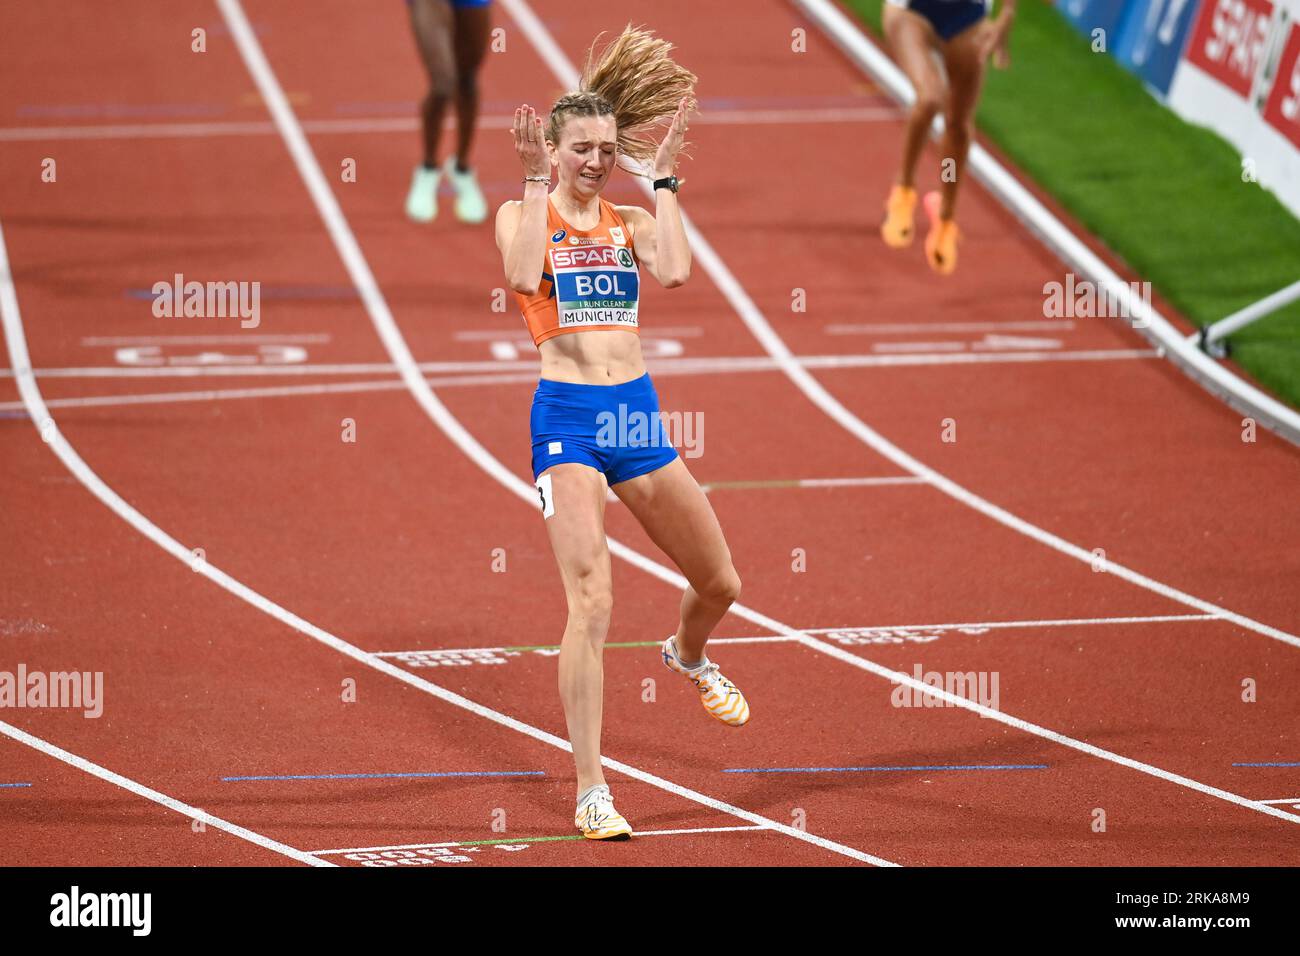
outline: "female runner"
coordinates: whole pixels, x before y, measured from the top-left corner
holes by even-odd
[[[557,100],[546,123],[527,104],[515,112],[513,135],[524,170],[524,199],[503,203],[496,216],[496,237],[509,281],[540,354],[542,370],[531,410],[532,466],[544,520],[565,591],[569,613],[559,656],[559,687],[576,766],[578,798],[574,824],[590,839],[628,838],[633,831],[614,806],[600,763],[603,675],[602,654],[612,611],[611,562],[603,525],[607,487],[615,493],[688,580],[676,632],[665,640],[660,653],[666,666],[692,680],[707,711],[730,726],[743,726],[750,714],[744,696],[704,654],[708,635],[740,593],[740,581],[712,507],[665,434],[654,387],[644,365],[638,335],[639,278],[642,269],[668,288],[679,286],[690,276],[691,255],[678,207],[675,163],[682,145],[696,77],[670,59],[671,44],[629,27],[597,57],[589,54],[580,87]],[[641,163],[652,160],[656,211],[610,204],[600,196],[621,154]],[[670,128],[657,148],[647,129],[672,117]],[[609,423],[639,420],[648,428],[621,428],[611,437]]]
[[[981,90],[987,60],[992,53],[995,67],[1004,68],[1008,61],[1006,47],[1017,0],[1004,0],[997,18],[987,19],[992,0],[888,0],[882,11],[882,28],[895,58],[913,86],[916,97],[908,117],[900,172],[886,202],[886,217],[881,228],[882,238],[890,247],[901,248],[911,244],[917,195],[914,184],[914,170],[934,116],[943,108],[945,124],[942,148],[941,191],[925,194],[924,207],[931,224],[924,246],[928,263],[938,274],[949,275],[956,269],[958,231],[954,218],[957,194],[973,133],[973,117]],[[936,54],[942,59],[947,77],[946,87],[933,59]]]
[[[406,203],[407,217],[418,222],[430,222],[437,216],[437,194],[441,175],[446,174],[456,191],[455,214],[460,221],[479,224],[487,218],[487,204],[468,161],[479,105],[477,75],[486,51],[491,28],[490,0],[407,0],[413,33],[431,85],[421,105],[424,162],[415,168]],[[457,154],[448,157],[445,169],[440,172],[436,159],[446,105],[453,97],[457,106]]]

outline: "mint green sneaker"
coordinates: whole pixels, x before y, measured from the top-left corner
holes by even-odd
[[[427,223],[435,219],[438,211],[437,194],[441,172],[436,169],[430,170],[421,165],[414,170],[405,208],[407,217],[416,222]]]

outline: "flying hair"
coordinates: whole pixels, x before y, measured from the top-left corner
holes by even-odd
[[[566,93],[553,105],[546,131],[547,140],[559,145],[564,124],[572,116],[613,116],[617,127],[617,151],[638,164],[650,164],[659,148],[655,130],[669,125],[682,97],[687,97],[688,111],[698,106],[694,93],[697,76],[675,63],[670,55],[674,47],[670,42],[653,36],[650,31],[628,24],[620,35],[596,54],[596,48],[604,34],[597,37],[589,50],[578,90]]]

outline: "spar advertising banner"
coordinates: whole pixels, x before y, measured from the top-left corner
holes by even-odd
[[[1300,0],[1055,0],[1062,13],[1094,43],[1096,29],[1105,30],[1106,51],[1143,79],[1150,92],[1188,121],[1213,129],[1241,152],[1244,178],[1254,178],[1300,217]]]
[[[1297,70],[1297,53],[1300,43],[1300,0],[1203,0],[1182,60],[1168,92],[1167,103],[1188,120],[1214,129],[1242,153],[1243,172],[1271,190],[1295,213],[1300,216],[1300,74]]]

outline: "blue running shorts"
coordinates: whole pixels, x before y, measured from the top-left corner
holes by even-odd
[[[614,385],[574,384],[541,379],[535,392],[530,416],[533,480],[555,464],[574,462],[588,465],[605,475],[609,486],[659,469],[678,457],[660,418],[658,397],[648,372],[636,380]]]
[[[989,13],[989,4],[984,0],[888,0],[890,2],[919,14],[929,20],[941,40],[948,41],[983,19]]]

